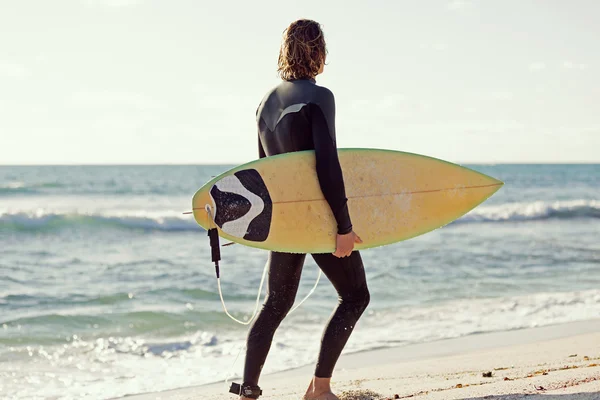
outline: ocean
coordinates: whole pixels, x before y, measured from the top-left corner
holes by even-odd
[[[191,210],[191,196],[205,182],[232,166],[0,166],[0,399],[105,399],[125,395],[215,382],[242,373],[244,355],[231,367],[244,343],[247,327],[232,322],[222,309],[206,234],[186,212]],[[428,234],[390,246],[362,251],[372,300],[343,353],[465,336],[483,332],[511,330],[598,318],[600,314],[600,165],[510,165],[466,165],[506,182],[494,196],[461,219]],[[301,307],[285,319],[276,334],[263,374],[315,363],[322,330],[337,301],[336,293],[324,275],[315,292]],[[228,310],[237,318],[248,319],[252,314],[267,253],[263,251],[236,245],[222,248],[221,283]],[[317,276],[317,267],[309,257],[303,271],[298,301],[310,291]]]

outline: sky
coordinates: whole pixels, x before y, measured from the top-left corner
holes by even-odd
[[[95,0],[0,0],[0,164],[237,164],[258,158],[255,111],[266,92],[280,82],[275,70],[283,30],[295,19],[308,18],[322,23],[329,52],[324,74],[317,76],[317,84],[330,88],[336,97],[336,126],[338,147],[383,148],[417,153],[460,163],[600,162],[600,2],[593,0],[531,0],[311,1]]]

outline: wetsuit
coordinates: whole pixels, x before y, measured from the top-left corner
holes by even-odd
[[[337,154],[335,130],[335,106],[333,94],[327,89],[317,85],[312,78],[282,82],[267,94],[256,111],[259,137],[259,157],[304,150],[315,150],[317,175],[325,198],[329,204],[337,222],[338,233],[343,234],[353,231],[348,211],[342,173]],[[353,251],[349,257],[339,258],[331,254],[312,254],[314,260],[334,286],[338,294],[338,305],[329,320],[321,339],[321,346],[314,376],[325,378],[331,377],[335,365],[357,321],[369,303],[369,296],[362,259],[358,251]],[[275,331],[294,303],[306,254],[270,252],[268,260],[268,277],[267,296],[260,312],[249,331],[244,376],[244,385],[257,385],[262,367],[266,359]]]

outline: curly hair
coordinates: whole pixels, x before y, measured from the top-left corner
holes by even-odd
[[[280,48],[277,73],[283,80],[306,79],[314,78],[317,75],[322,63],[324,64],[327,52],[325,40],[320,24],[312,20],[300,19],[290,24],[283,34],[283,40]]]

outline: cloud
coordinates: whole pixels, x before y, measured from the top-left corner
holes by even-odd
[[[542,70],[546,68],[546,64],[543,62],[534,62],[529,65],[529,70],[532,71],[537,71]]]
[[[467,0],[452,0],[447,4],[447,8],[450,10],[457,10],[462,9],[471,5],[472,3],[471,1]]]
[[[448,50],[448,46],[445,42],[437,41],[439,42],[427,43],[421,43],[420,46],[421,49],[439,51],[444,51]]]
[[[340,103],[339,110],[346,110],[356,116],[368,116],[368,118],[418,118],[424,115],[428,115],[432,107],[430,103],[417,98],[410,98],[401,93],[395,93],[382,96],[367,97],[350,100],[347,106]]]
[[[88,6],[100,6],[116,8],[135,6],[144,2],[146,0],[83,0],[84,4]]]
[[[597,126],[588,126],[582,129],[581,131],[583,135],[589,135],[593,137],[600,137],[600,125],[595,125]],[[572,131],[571,127],[569,127],[570,131],[568,132]]]
[[[406,108],[407,100],[403,94],[391,94],[383,96],[378,99],[357,99],[352,101],[352,109],[356,111],[368,109],[379,114],[386,114],[392,112],[394,112],[400,108]]]
[[[143,110],[153,110],[162,109],[164,105],[149,97],[139,93],[120,91],[106,91],[94,91],[76,92],[71,95],[70,103],[80,107],[99,108],[109,108],[113,107],[122,108],[131,108]]]
[[[0,77],[17,78],[21,78],[25,77],[29,75],[29,71],[23,65],[15,63],[0,60]]]
[[[380,102],[376,103],[376,107],[382,111],[393,110],[400,106],[400,105],[406,101],[405,95],[399,94],[395,94],[393,95],[388,95],[383,97]]]
[[[562,65],[564,69],[575,69],[584,70],[588,68],[588,65],[585,63],[578,63],[570,61],[564,61]]]
[[[260,102],[256,97],[249,94],[236,94],[235,90],[231,88],[220,86],[211,87],[204,84],[194,84],[192,88],[196,106],[200,109],[205,110],[214,110],[229,114],[234,110],[250,110],[253,115]]]
[[[512,92],[506,91],[500,90],[502,91],[497,91],[491,92],[485,97],[489,100],[495,101],[494,100],[498,101],[505,100],[511,100],[515,97],[514,96]]]

